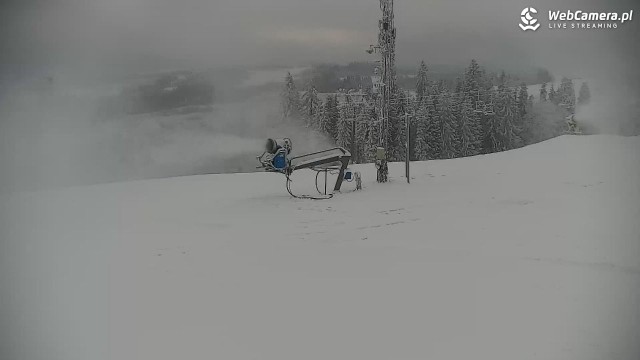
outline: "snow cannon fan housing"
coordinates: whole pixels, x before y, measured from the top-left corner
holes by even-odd
[[[287,138],[283,139],[273,139],[269,138],[267,141],[266,146],[266,151],[271,154],[275,154],[279,151],[277,150],[283,149],[285,150],[287,155],[291,153],[292,148],[292,144],[291,140]]]

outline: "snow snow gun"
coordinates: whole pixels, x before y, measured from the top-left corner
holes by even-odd
[[[268,172],[273,172],[285,174],[287,189],[290,195],[297,198],[316,199],[324,199],[332,197],[332,194],[326,194],[326,172],[337,173],[338,175],[333,191],[340,191],[343,180],[353,181],[354,173],[347,169],[351,156],[349,152],[343,148],[338,147],[299,156],[291,157],[292,145],[291,139],[287,138],[281,139],[268,139],[263,154],[257,157],[261,165],[257,168],[261,168]],[[294,195],[290,190],[291,175],[295,170],[309,169],[317,172],[316,177],[316,189],[322,197],[316,197],[305,195]],[[318,176],[321,172],[325,172],[325,190],[323,194],[318,187]],[[354,175],[359,179],[359,173]]]

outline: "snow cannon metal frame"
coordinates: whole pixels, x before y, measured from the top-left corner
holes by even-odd
[[[343,180],[345,180],[345,172],[351,158],[351,154],[342,147],[338,147],[294,157],[290,157],[291,152],[293,147],[291,139],[287,138],[281,139],[268,139],[263,154],[256,157],[262,166],[257,166],[267,172],[275,172],[285,174],[287,181],[287,189],[291,196],[298,198],[319,199],[331,198],[332,194],[327,195],[325,190],[325,197],[320,198],[305,195],[301,196],[297,196],[292,193],[290,189],[291,175],[294,171],[304,169],[309,169],[317,172],[316,177],[316,189],[318,189],[318,176],[320,172],[325,172],[325,183],[327,172],[338,171],[338,176],[334,187],[334,191],[340,191]],[[358,181],[361,174],[357,173]],[[318,190],[321,195],[323,194]]]

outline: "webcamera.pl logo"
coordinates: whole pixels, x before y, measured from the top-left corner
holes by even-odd
[[[633,10],[624,13],[612,12],[592,12],[580,10],[548,10],[548,29],[616,29],[623,24],[633,19]],[[534,7],[527,7],[522,10],[519,26],[523,31],[531,30],[536,31],[541,25],[537,18],[535,17],[538,12]]]
[[[522,10],[521,15],[521,19],[522,23],[518,25],[523,31],[530,30],[534,31],[538,29],[541,23],[536,23],[539,21],[531,14],[537,14],[537,10],[532,7],[527,7]]]

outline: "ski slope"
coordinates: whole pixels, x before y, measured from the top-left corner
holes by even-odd
[[[373,165],[356,166],[363,174],[363,191],[349,192],[353,184],[345,184],[345,192],[325,201],[296,200],[287,195],[283,176],[263,173],[199,176],[107,184],[50,191],[0,195],[0,278],[5,312],[0,312],[0,349],[8,360],[167,359],[271,359],[276,360],[367,359],[512,359],[638,360],[640,349],[640,138],[605,136],[565,136],[514,151],[470,158],[412,163],[412,184],[405,184],[403,164],[391,164],[391,183],[377,185]],[[313,172],[294,174],[293,191],[313,194]]]

